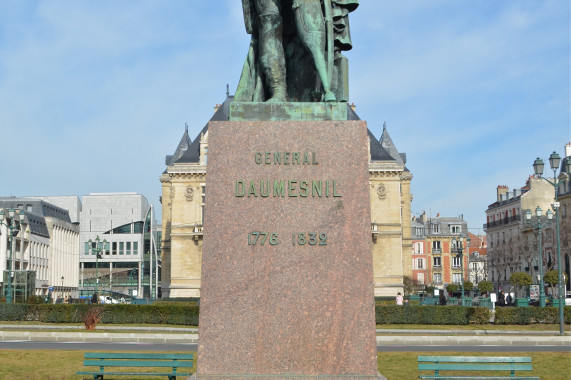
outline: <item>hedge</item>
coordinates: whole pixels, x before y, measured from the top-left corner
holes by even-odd
[[[524,325],[536,323],[555,324],[559,323],[559,307],[547,307],[543,308],[537,307],[497,307],[495,314],[495,324],[517,324]],[[564,323],[571,324],[571,306],[564,306]]]
[[[441,306],[421,306],[375,305],[376,324],[434,324],[449,325],[488,324],[491,317],[491,311],[484,307]],[[103,318],[100,323],[125,324],[157,324],[198,326],[199,306],[187,303],[160,303],[151,305],[132,305],[128,304],[110,305],[97,305],[103,309]],[[0,321],[30,321],[52,323],[82,323],[83,316],[90,306],[85,304],[9,304],[0,304]],[[558,314],[558,308],[552,307],[541,308],[537,307],[497,307],[495,314],[495,324],[527,324],[538,323],[555,324],[559,323]],[[571,324],[571,306],[566,306],[564,312],[564,319],[566,324]]]
[[[376,323],[380,325],[385,324],[426,324],[455,325],[478,324],[488,324],[492,314],[488,308],[479,307],[441,306],[401,306],[391,305],[387,306],[381,305],[376,305]]]
[[[103,318],[100,323],[125,324],[165,324],[198,326],[199,306],[173,304],[167,305],[140,305],[120,304],[118,305],[97,305],[103,309]],[[84,314],[90,306],[86,304],[42,304],[38,305],[22,304],[0,304],[0,321],[31,321],[51,323],[82,323]]]

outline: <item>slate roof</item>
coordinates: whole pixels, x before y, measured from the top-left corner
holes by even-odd
[[[383,128],[383,135],[379,141],[368,128],[368,134],[370,142],[370,147],[371,159],[373,162],[384,161],[392,161],[404,165],[406,162],[406,155],[399,153],[386,130],[386,123]],[[191,163],[198,163],[200,158],[200,137],[207,132],[208,126],[208,122],[197,136],[193,142],[191,142],[186,150],[180,147],[190,140],[189,137],[187,141],[188,131],[187,127],[174,155],[166,155],[166,166],[176,163],[180,163],[184,164]],[[209,121],[227,121],[229,117],[229,107],[234,97],[229,95],[227,91],[227,97]],[[348,120],[361,120],[355,111],[348,105]],[[409,171],[406,167],[404,171]]]
[[[185,132],[182,137],[173,155],[167,155],[165,159],[165,163],[167,166],[170,165],[177,160],[181,158],[188,149],[192,143],[192,142],[188,134],[188,123],[185,126]]]
[[[11,208],[24,210],[26,215],[26,222],[29,226],[31,233],[39,236],[50,237],[46,223],[45,218],[49,217],[69,223],[71,223],[71,219],[68,211],[45,201],[31,198],[0,197],[0,208],[10,209]]]

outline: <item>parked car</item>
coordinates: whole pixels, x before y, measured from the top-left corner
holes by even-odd
[[[116,304],[120,303],[119,301],[109,296],[100,296],[100,303],[105,304]]]

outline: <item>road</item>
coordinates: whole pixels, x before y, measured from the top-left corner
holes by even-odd
[[[129,343],[97,343],[63,342],[19,341],[0,341],[0,349],[7,349],[14,350],[18,349],[27,350],[39,350],[43,349],[64,350],[98,351],[196,351],[198,345],[194,343],[186,344]],[[405,345],[399,346],[395,345],[377,346],[377,352],[419,352],[442,351],[469,352],[571,352],[571,346],[567,345]]]

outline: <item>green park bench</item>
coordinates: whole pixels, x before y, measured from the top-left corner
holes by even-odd
[[[427,370],[435,371],[433,375],[418,375],[422,379],[519,379],[539,379],[539,377],[515,375],[515,371],[532,371],[531,357],[496,357],[474,356],[418,356],[418,368],[420,371]],[[449,375],[441,375],[439,371],[464,371],[477,373],[473,375]],[[509,371],[509,375],[491,375],[477,374],[481,371]]]
[[[106,376],[168,376],[169,380],[174,379],[178,376],[190,376],[192,373],[184,373],[176,371],[180,368],[193,368],[193,354],[168,354],[146,353],[103,353],[87,352],[84,356],[84,360],[83,365],[87,367],[99,367],[99,371],[80,371],[75,374],[80,375],[91,375],[95,380],[102,379]],[[161,372],[145,372],[151,368],[160,368]],[[117,368],[122,368],[122,371],[117,371]],[[130,372],[128,368],[134,368]],[[167,368],[170,368],[170,372],[167,372]]]

